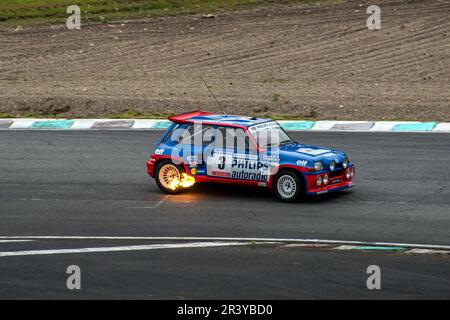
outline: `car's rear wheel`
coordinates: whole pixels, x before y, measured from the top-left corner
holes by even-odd
[[[276,196],[281,200],[285,202],[293,202],[297,201],[304,192],[302,184],[300,178],[296,173],[289,171],[283,171],[278,174],[275,179],[274,184],[274,188]]]
[[[155,173],[155,179],[157,184],[160,189],[166,193],[170,194],[174,194],[179,193],[181,189],[176,187],[176,184],[174,184],[174,181],[180,181],[181,177],[184,170],[182,166],[176,165],[170,160],[164,160],[159,162],[156,168]]]

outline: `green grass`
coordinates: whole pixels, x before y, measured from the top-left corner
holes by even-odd
[[[131,1],[125,0],[19,0],[0,0],[0,24],[7,25],[22,25],[39,24],[64,23],[69,15],[66,12],[68,6],[75,4],[79,5],[81,9],[81,13],[82,23],[91,22],[105,22],[130,18],[139,18],[151,16],[208,13],[215,12],[222,9],[236,9],[251,5],[255,5],[269,3],[276,3],[279,1],[273,0],[133,0]],[[289,0],[300,2],[311,2],[311,0]]]
[[[15,118],[15,116],[9,113],[6,113],[0,112],[0,118],[4,119],[5,118]]]
[[[87,117],[88,118],[120,119],[161,119],[165,120],[170,116],[175,114],[152,112],[142,112],[134,108],[130,108],[120,113],[105,115],[100,115],[93,117]],[[69,116],[64,114],[52,115],[27,112],[14,114],[5,112],[0,112],[0,119],[27,118],[32,118],[39,119],[43,118],[56,119],[82,119],[86,117],[80,116]],[[317,115],[293,115],[271,114],[266,114],[262,115],[254,112],[245,115],[249,116],[253,116],[277,120],[315,121],[324,120],[317,117]],[[393,121],[408,122],[412,121],[427,122],[438,122],[446,120],[434,119],[399,118],[389,118],[385,119],[368,119],[368,121]]]
[[[315,117],[302,116],[294,115],[286,115],[275,114],[271,115],[263,116],[263,117],[275,120],[289,120],[308,121],[314,121],[318,119]]]
[[[101,118],[112,119],[166,119],[174,114],[154,112],[146,112],[140,111],[134,108],[128,108],[122,112],[102,116],[98,116]],[[0,112],[0,118],[46,118],[63,119],[68,118],[67,115],[62,114],[56,115],[42,114],[30,112],[27,112],[16,114]],[[273,114],[265,115],[253,114],[249,114],[249,116],[253,116],[267,118],[275,120],[317,120],[314,118],[302,116]],[[82,117],[75,117],[78,118],[84,118]]]

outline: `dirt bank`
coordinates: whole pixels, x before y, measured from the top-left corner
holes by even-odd
[[[7,30],[0,31],[0,112],[21,116],[31,115],[75,117],[105,117],[131,110],[133,114],[177,113],[195,109],[220,110],[200,80],[201,74],[230,113],[290,116],[319,119],[363,119],[374,120],[393,119],[450,121],[450,2],[442,0],[410,1],[378,1],[382,11],[382,30],[369,32],[366,25],[368,1],[355,1],[303,5],[295,4],[281,4],[237,12],[220,12],[214,19],[195,16],[166,17],[120,23],[85,26],[79,31],[69,31],[63,26],[25,28],[19,31]]]

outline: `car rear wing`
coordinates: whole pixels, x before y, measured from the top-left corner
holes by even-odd
[[[185,113],[173,116],[168,117],[168,120],[175,123],[190,123],[192,118],[202,116],[210,115],[214,114],[209,112],[203,111],[193,111],[191,112]]]

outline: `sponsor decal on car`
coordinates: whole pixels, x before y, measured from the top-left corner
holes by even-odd
[[[219,177],[229,177],[232,175],[228,172],[214,171],[213,170],[211,175]]]
[[[197,175],[205,175],[206,174],[206,170],[202,168],[198,168],[197,171]]]
[[[266,170],[270,167],[267,163],[259,161],[252,160],[234,159],[233,161],[232,168],[235,168],[249,170]]]
[[[232,178],[239,179],[247,180],[262,181],[268,181],[268,175],[260,172],[258,173],[252,172],[248,172],[243,170],[241,171],[233,171],[231,175]]]
[[[328,153],[331,151],[326,149],[322,149],[304,148],[300,148],[296,150],[298,151],[298,152],[306,154],[315,156],[320,155],[324,155],[322,154]]]
[[[264,129],[275,127],[279,127],[279,124],[275,122],[271,121],[272,122],[268,122],[256,125],[249,127],[249,130],[252,134]]]
[[[224,177],[243,180],[264,181],[268,181],[269,179],[270,170],[272,166],[271,162],[258,160],[253,158],[247,159],[242,155],[236,155],[228,153],[217,153],[207,159],[207,176]]]

